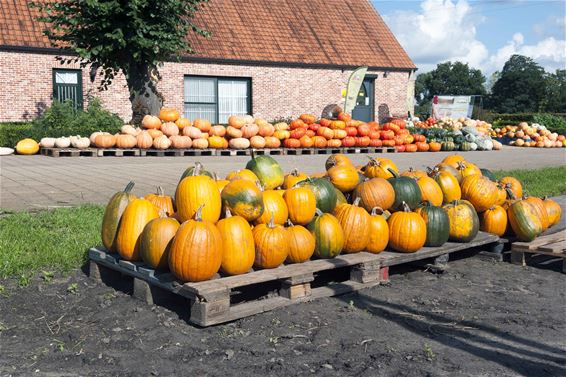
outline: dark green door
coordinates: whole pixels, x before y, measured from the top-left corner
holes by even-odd
[[[373,121],[374,119],[374,86],[375,80],[372,78],[365,78],[361,87],[357,98],[356,105],[352,112],[352,118],[358,120],[366,122]]]
[[[53,99],[60,102],[71,101],[76,109],[83,109],[82,77],[82,70],[64,69],[53,69]]]

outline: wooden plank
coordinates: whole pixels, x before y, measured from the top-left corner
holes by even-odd
[[[565,250],[566,250],[566,240],[558,242],[552,243],[550,243],[542,246],[537,249],[544,252],[559,253]]]
[[[553,233],[548,235],[539,237],[534,240],[530,242],[516,242],[512,244],[512,249],[521,250],[532,250],[537,248],[540,246],[559,241],[563,241],[566,235],[562,232]]]
[[[536,249],[538,250],[511,250],[518,253],[521,253],[551,256],[559,258],[566,258],[566,252],[561,252],[543,251]]]

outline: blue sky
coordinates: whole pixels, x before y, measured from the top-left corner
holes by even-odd
[[[450,60],[459,60],[481,69],[488,75],[501,68],[510,55],[518,53],[532,57],[547,70],[553,71],[558,68],[566,69],[566,0],[417,0],[372,0],[373,4],[418,66],[421,72],[432,69],[440,62]]]

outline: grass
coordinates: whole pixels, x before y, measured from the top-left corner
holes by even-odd
[[[505,176],[512,176],[520,180],[523,184],[524,191],[530,196],[556,196],[566,193],[566,166],[562,166],[558,167],[553,167],[531,170],[523,170],[495,171],[494,173],[498,179]]]
[[[40,211],[36,213],[21,212],[5,215],[0,220],[0,278],[18,277],[20,286],[29,285],[31,274],[41,271],[42,279],[48,282],[53,276],[52,271],[61,272],[67,272],[82,265],[86,260],[88,248],[100,244],[100,227],[104,210],[102,206],[90,205],[84,205],[76,208],[62,208]]]

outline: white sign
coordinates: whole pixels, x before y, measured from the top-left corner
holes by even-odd
[[[468,118],[472,116],[473,109],[471,96],[434,96],[432,104],[432,118],[439,119],[446,117],[455,118]]]

